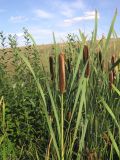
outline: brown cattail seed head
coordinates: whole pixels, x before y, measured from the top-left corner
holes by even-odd
[[[102,54],[100,50],[99,52],[99,61],[101,65],[102,63]]]
[[[87,61],[89,56],[88,47],[87,45],[84,45],[83,52],[83,62],[85,65]]]
[[[115,62],[115,55],[112,55],[111,60],[111,61],[112,66]]]
[[[89,61],[88,61],[85,72],[85,77],[88,78],[90,74],[90,68]]]
[[[54,65],[53,57],[51,55],[49,58],[50,71],[51,76],[51,80],[54,80],[54,70],[53,63]]]
[[[70,111],[67,113],[67,120],[70,121],[72,114]]]
[[[60,53],[62,54],[59,54],[59,88],[61,93],[63,94],[65,91],[65,62],[64,53]]]
[[[114,80],[113,71],[110,71],[109,74],[109,88],[112,89],[112,85]]]
[[[111,58],[111,62],[112,66],[114,65],[115,61],[115,55],[113,54]],[[116,76],[115,69],[111,70],[113,71],[113,80],[115,80]]]

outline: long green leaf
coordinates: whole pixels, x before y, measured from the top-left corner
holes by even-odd
[[[120,91],[116,88],[114,84],[112,84],[113,91],[114,89],[119,96],[120,96]]]
[[[98,14],[96,9],[95,12],[95,21],[94,34],[94,45],[96,43],[97,35],[98,22]]]
[[[114,26],[117,15],[117,9],[116,9],[113,19],[111,23],[111,24],[108,34],[107,39],[105,43],[105,46],[103,50],[104,56],[103,54],[104,58],[108,55],[105,54],[108,48],[108,44],[109,44],[112,33],[114,30]]]
[[[84,147],[84,141],[86,133],[88,122],[88,118],[87,120],[86,118],[85,123],[82,129],[82,135],[79,142],[79,147],[77,156],[77,160],[80,160],[80,156],[82,152],[82,150]]]
[[[74,72],[72,80],[71,79],[70,91],[70,93],[75,80],[79,67],[80,61],[82,59],[83,47],[84,46],[81,46],[80,53],[78,56],[77,61],[76,63]]]
[[[112,142],[112,144],[119,158],[120,158],[120,151],[115,140],[113,135],[110,130],[108,130],[108,134]]]
[[[108,112],[111,116],[119,130],[120,133],[120,127],[118,122],[114,114],[108,105],[104,100],[105,99],[101,98],[101,101]]]

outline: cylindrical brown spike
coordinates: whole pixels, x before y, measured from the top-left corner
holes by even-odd
[[[112,86],[114,79],[113,75],[113,71],[110,71],[109,74],[109,87],[111,90]]]
[[[50,71],[51,76],[51,80],[54,80],[54,70],[53,63],[54,65],[53,58],[51,55],[49,58]]]
[[[85,77],[88,78],[90,74],[90,68],[89,61],[88,61],[85,72]]]
[[[62,54],[59,54],[59,88],[61,93],[63,94],[65,91],[65,62],[64,53],[60,53]]]
[[[70,110],[67,114],[67,120],[70,121],[72,113],[71,112]]]
[[[114,65],[115,61],[115,55],[113,54],[111,58],[111,62],[112,66]],[[114,67],[112,71],[113,73],[113,80],[115,80],[116,76],[115,70]]]
[[[112,55],[111,60],[111,61],[112,66],[115,62],[115,55]]]
[[[100,66],[102,63],[102,54],[100,50],[99,52],[99,58]]]
[[[85,65],[87,61],[89,56],[88,47],[87,45],[84,45],[83,52],[83,62]]]

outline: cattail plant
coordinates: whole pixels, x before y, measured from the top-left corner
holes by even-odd
[[[49,60],[50,71],[51,77],[52,82],[54,79],[54,61],[52,56],[51,57],[50,55]]]
[[[98,54],[99,58],[99,63],[102,71],[103,71],[104,65],[104,60],[102,60],[102,52],[100,50]]]
[[[72,114],[72,112],[70,111],[68,111],[67,116],[67,120],[70,121]]]
[[[102,54],[100,50],[99,52],[99,61],[101,65],[102,63]]]
[[[113,65],[115,62],[115,55],[113,54],[111,58],[111,64]]]
[[[59,56],[59,86],[60,92],[62,95],[65,91],[65,62],[64,53],[61,53]]]
[[[115,62],[115,55],[113,54],[111,58],[111,65],[113,66]],[[115,69],[114,68],[112,69],[113,75],[113,80],[115,80],[116,76]]]
[[[85,77],[88,78],[90,74],[90,66],[89,61],[88,61],[85,72]]]
[[[88,78],[90,74],[90,65],[88,59],[89,59],[89,55],[88,46],[86,45],[84,45],[83,52],[83,62],[85,66],[87,64],[85,72],[85,77]]]
[[[61,95],[61,160],[64,160],[64,115],[63,100],[63,94],[65,91],[65,84],[66,86],[65,81],[65,57],[64,53],[61,53],[59,56],[59,87]]]
[[[88,46],[86,45],[84,45],[83,52],[83,61],[84,65],[85,65],[89,57],[89,55]]]

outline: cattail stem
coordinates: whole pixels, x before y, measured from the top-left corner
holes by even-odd
[[[112,67],[114,65],[115,61],[115,55],[112,55],[111,60]],[[112,70],[113,74],[113,80],[115,80],[116,75],[114,67]]]
[[[90,74],[90,68],[89,61],[88,61],[85,72],[85,77],[88,78]]]
[[[89,56],[88,50],[88,46],[86,45],[84,45],[83,52],[83,60],[84,66],[86,64]]]
[[[63,94],[61,94],[61,160],[64,160],[64,114],[63,101]]]

